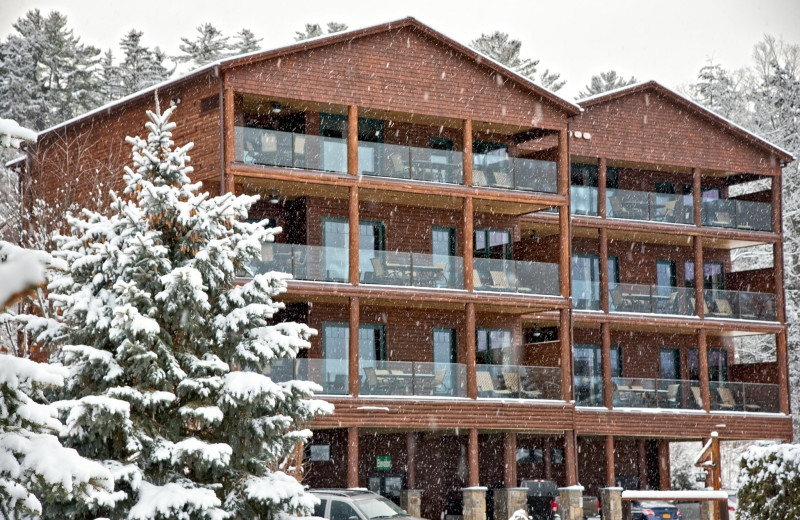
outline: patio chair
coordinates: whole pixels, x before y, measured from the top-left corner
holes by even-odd
[[[404,178],[408,178],[410,171],[408,166],[403,162],[401,154],[394,152],[389,155],[389,159],[392,167],[392,176],[395,176]]]
[[[367,384],[370,390],[374,392],[379,390],[382,391],[387,392],[390,390],[391,386],[387,380],[382,377],[378,377],[375,367],[364,367],[363,371],[366,377]]]
[[[505,272],[503,271],[489,271],[492,279],[492,287],[502,290],[511,290],[512,286]]]
[[[631,388],[627,385],[616,385],[616,398],[619,402],[621,406],[631,406]]]
[[[608,197],[611,207],[612,211],[611,218],[626,218],[629,214],[628,210],[623,206],[620,198],[616,196]]]
[[[668,405],[677,407],[679,403],[679,394],[680,384],[672,384],[667,386],[666,400]]]
[[[659,214],[656,216],[657,220],[664,221],[674,221],[676,206],[678,201],[677,200],[672,200],[662,203]]]
[[[495,171],[493,175],[494,175],[495,183],[494,181],[493,186],[504,188],[511,188],[513,184],[510,176],[508,172],[504,171]]]
[[[757,411],[761,409],[760,405],[750,404],[745,404],[742,408],[736,401],[730,388],[720,387],[717,390],[721,400],[720,407],[724,409],[728,409],[732,410],[744,408],[745,410],[752,411]]]
[[[691,387],[691,391],[696,403],[698,407],[698,408],[702,409],[703,407],[702,397],[701,390],[699,387]]]
[[[401,277],[396,270],[388,269],[386,264],[384,263],[384,259],[379,257],[374,257],[370,259],[373,268],[376,282],[382,283],[393,284],[401,281]]]
[[[717,308],[715,315],[723,317],[728,317],[732,318],[735,317],[733,310],[730,303],[727,299],[723,298],[715,299],[715,303]]]
[[[432,393],[435,395],[444,395],[449,394],[449,389],[445,382],[445,378],[447,371],[446,367],[436,371],[432,385]]]
[[[483,170],[473,168],[473,186],[489,186],[486,176]]]
[[[710,314],[709,309],[707,304],[704,299],[703,301],[704,315],[708,315]],[[690,297],[690,301],[692,305],[693,312],[696,312],[696,299],[692,297]]]
[[[714,226],[727,227],[734,227],[730,214],[726,211],[715,211],[714,214],[715,218],[710,224]]]
[[[508,397],[512,395],[511,390],[496,390],[492,377],[490,373],[485,371],[478,371],[476,374],[476,381],[478,389],[478,393],[484,397]]]
[[[522,398],[531,398],[535,399],[542,397],[542,392],[538,390],[526,390],[521,384],[519,374],[514,372],[508,373],[504,372],[502,375],[506,386],[508,390]]]
[[[293,161],[293,167],[301,168],[305,168],[305,156],[306,136],[297,134],[294,135],[293,154],[294,154]]]

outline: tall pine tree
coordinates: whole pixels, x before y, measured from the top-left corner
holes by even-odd
[[[537,68],[540,60],[533,60],[521,57],[521,41],[511,38],[506,32],[496,31],[489,34],[483,34],[478,38],[469,43],[470,47],[500,63],[520,75],[525,77],[554,92],[563,87],[566,81],[560,80],[560,74],[552,72],[548,69],[537,75]]]
[[[75,504],[72,509],[54,508],[47,514],[121,518],[128,509],[130,518],[219,518],[229,512],[238,518],[309,512],[312,500],[295,480],[279,470],[295,446],[311,435],[302,425],[320,413],[331,412],[331,405],[310,398],[317,385],[307,382],[276,383],[262,373],[274,359],[294,357],[314,331],[298,323],[270,323],[281,306],[271,299],[285,289],[288,275],[276,273],[257,274],[243,284],[236,281],[251,275],[247,264],[260,257],[261,242],[271,240],[274,230],[244,220],[256,196],[211,196],[189,181],[188,153],[192,144],[173,149],[171,107],[162,114],[157,111],[148,113],[148,139],[128,138],[133,147],[134,169],[126,168],[124,196],[113,195],[110,216],[85,210],[80,218],[70,219],[71,234],[59,238],[59,255],[69,264],[65,274],[50,283],[52,298],[63,305],[63,326],[40,337],[60,344],[60,358],[71,371],[59,407],[65,416],[64,442],[86,456],[102,462],[115,476],[117,489],[126,495],[113,503]]]
[[[638,80],[633,76],[626,80],[617,74],[616,70],[610,70],[591,77],[590,83],[585,87],[585,91],[580,91],[576,99],[581,99],[605,92],[617,89],[628,85],[635,84]]]

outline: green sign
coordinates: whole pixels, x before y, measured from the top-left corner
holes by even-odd
[[[377,456],[376,469],[379,470],[391,470],[391,456]]]

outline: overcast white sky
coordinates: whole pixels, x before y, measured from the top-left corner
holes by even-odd
[[[144,45],[159,46],[169,53],[177,53],[181,36],[193,36],[197,25],[209,21],[230,36],[245,26],[264,39],[262,45],[267,49],[293,42],[294,32],[308,22],[323,24],[334,19],[357,29],[410,15],[465,44],[482,33],[500,29],[523,41],[523,56],[540,59],[540,66],[561,73],[567,84],[558,94],[570,99],[587,84],[592,74],[613,68],[626,76],[634,75],[640,80],[655,79],[673,88],[692,81],[709,58],[731,69],[748,65],[753,46],[766,32],[800,44],[800,0],[551,0],[547,1],[463,0],[450,3],[442,0],[375,0],[363,3],[352,0],[311,1],[307,0],[166,0],[162,2],[102,0],[0,0],[0,37],[13,32],[12,23],[29,9],[58,10],[68,15],[70,25],[84,42],[119,53],[118,41],[131,27],[144,31]]]

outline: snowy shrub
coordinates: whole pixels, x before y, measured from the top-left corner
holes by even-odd
[[[126,168],[124,195],[113,193],[108,215],[87,210],[69,219],[70,233],[57,238],[58,254],[69,266],[49,284],[50,299],[59,306],[62,326],[40,332],[39,339],[57,347],[57,359],[70,371],[57,406],[66,424],[61,434],[65,444],[102,463],[114,476],[117,492],[113,499],[44,510],[52,517],[167,518],[201,519],[274,517],[309,513],[313,500],[295,480],[279,471],[295,447],[311,437],[304,425],[321,413],[331,413],[332,405],[311,398],[318,385],[306,382],[275,383],[263,373],[275,359],[295,357],[315,331],[302,324],[270,322],[282,305],[271,300],[285,289],[289,275],[274,272],[254,275],[247,265],[260,258],[261,242],[272,240],[274,230],[246,220],[255,196],[211,196],[189,181],[188,153],[192,143],[173,149],[171,116],[174,107],[161,114],[156,104],[156,113],[148,112],[148,139],[131,138],[134,168]]]
[[[740,477],[738,496],[739,502],[738,517],[742,519],[761,520],[780,518],[785,519],[800,518],[800,444],[777,444],[775,445],[759,445],[751,447],[745,454],[740,462],[742,470]]]

